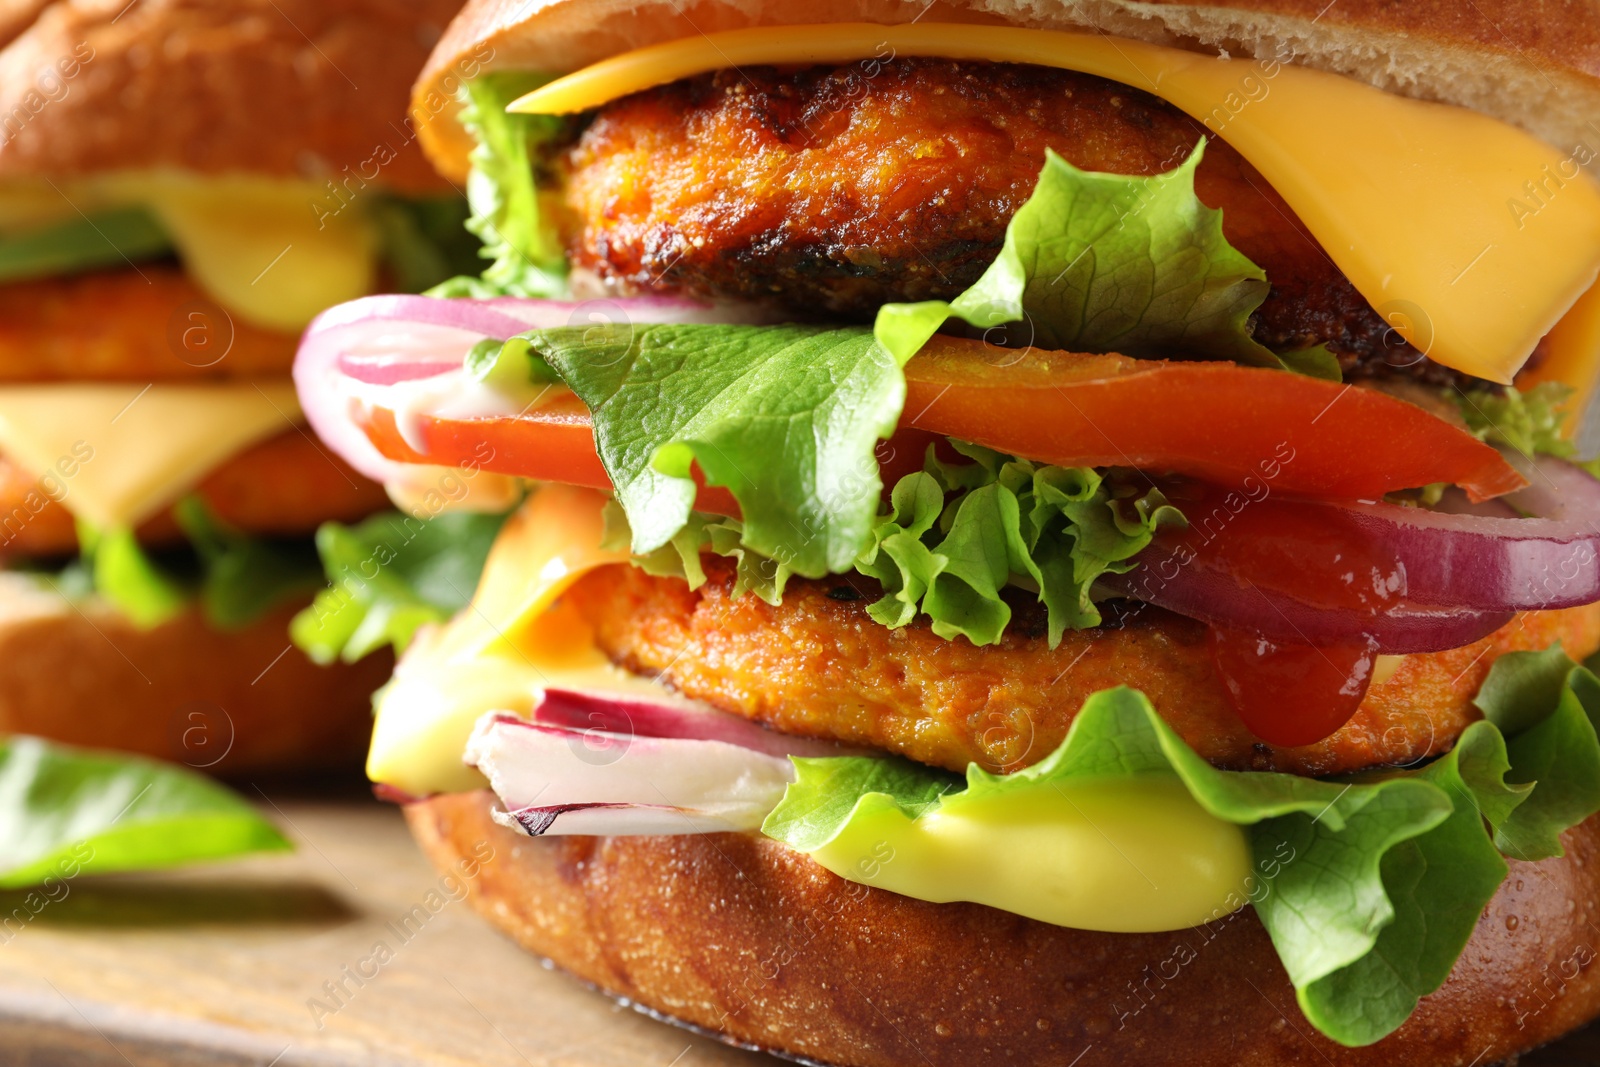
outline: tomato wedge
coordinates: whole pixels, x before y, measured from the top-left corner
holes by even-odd
[[[1527,483],[1496,450],[1418,406],[1370,389],[1272,370],[1222,363],[1137,360],[1120,356],[998,350],[975,341],[938,337],[905,366],[908,394],[899,430],[880,454],[885,484],[919,468],[928,442],[950,436],[1042,462],[1076,466],[1118,466],[1191,476],[1224,487],[1269,483],[1274,491],[1326,499],[1375,500],[1390,492],[1443,482],[1459,485],[1476,501],[1515,491]],[[599,488],[611,485],[595,451],[587,409],[569,396],[519,416],[449,420],[414,415],[414,434],[426,451],[414,450],[396,430],[392,412],[375,407],[362,429],[385,456],[402,461],[456,465],[475,463],[505,473]],[[727,490],[702,486],[701,509],[736,515],[736,506]],[[492,460],[480,456],[484,444],[494,451]]]

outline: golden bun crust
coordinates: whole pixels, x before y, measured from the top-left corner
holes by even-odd
[[[1591,123],[1600,109],[1600,0],[1412,0],[1403,4],[1382,0],[1219,0],[1201,5],[1167,0],[935,0],[931,6],[914,0],[469,0],[428,61],[413,91],[413,109],[426,151],[445,175],[463,178],[470,141],[454,120],[453,92],[461,77],[471,77],[479,67],[563,73],[628,50],[668,40],[754,25],[835,22],[985,21],[1059,30],[1091,29],[1157,43],[1232,56],[1291,57],[1293,62],[1358,78],[1394,92],[1473,107],[1531,130],[1565,151],[1600,140]]]
[[[1592,924],[1600,913],[1600,819],[1568,832],[1566,857],[1537,864],[1515,863],[1450,978],[1395,1035],[1364,1049],[1346,1049],[1318,1036],[1301,1015],[1265,932],[1249,911],[1204,928],[1153,935],[1102,934],[1054,927],[977,905],[925,903],[838,879],[805,856],[756,835],[529,839],[492,823],[489,792],[437,797],[405,808],[413,833],[438,869],[478,870],[467,882],[475,908],[525,947],[615,997],[738,1043],[849,1067],[963,1067],[975,1063],[1141,1067],[1274,1067],[1288,1064],[1369,1067],[1493,1064],[1573,1029],[1600,1011],[1600,978]]]
[[[398,154],[383,168],[380,182],[403,192],[442,192],[448,189],[417,150],[405,118],[408,86],[461,0],[143,0],[131,5],[125,0],[11,0],[0,13],[0,179],[150,168],[176,168],[207,174],[242,172],[321,181],[370,160],[381,144]]]
[[[393,666],[390,655],[374,655],[355,665],[316,666],[290,645],[286,626],[299,604],[275,610],[243,631],[216,631],[194,610],[144,632],[107,606],[93,601],[76,605],[16,574],[0,573],[0,734],[27,733],[81,746],[129,751],[226,774],[358,766],[371,728],[370,693],[386,680]]]

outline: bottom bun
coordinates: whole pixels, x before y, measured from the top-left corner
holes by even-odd
[[[290,644],[286,629],[299,605],[284,606],[241,630],[217,631],[194,609],[149,630],[142,630],[101,601],[72,602],[16,574],[0,574],[0,734],[30,734],[75,745],[121,750],[179,762],[214,773],[279,772],[359,764],[371,727],[370,694],[388,679],[393,657],[377,654],[357,664],[319,668]]]
[[[1513,864],[1447,983],[1396,1033],[1369,1048],[1347,1049],[1324,1039],[1305,1021],[1265,932],[1249,910],[1204,927],[1156,935],[1105,934],[1055,927],[978,905],[926,903],[839,879],[806,856],[757,835],[529,839],[491,821],[492,793],[436,797],[406,807],[410,828],[438,869],[465,874],[474,907],[525,947],[615,997],[735,1043],[804,1059],[853,1067],[940,1067],[988,1062],[1086,1067],[1263,1067],[1293,1064],[1483,1067],[1553,1039],[1600,1013],[1595,923],[1600,907],[1600,816],[1567,833],[1565,858]]]

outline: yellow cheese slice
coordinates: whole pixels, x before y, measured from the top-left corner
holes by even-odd
[[[1600,275],[1600,188],[1583,168],[1595,161],[1588,148],[1562,152],[1513,127],[1473,111],[1392,95],[1351,79],[1275,62],[1224,59],[1114,37],[992,26],[919,23],[903,25],[851,24],[758,27],[686,38],[616,56],[539,88],[510,105],[515,112],[568,113],[592,108],[632,92],[709,71],[758,64],[834,64],[896,56],[930,56],[1033,64],[1083,71],[1151,92],[1206,123],[1251,162],[1286,200],[1357,289],[1406,339],[1439,363],[1491,381],[1509,382],[1537,343]]]
[[[76,383],[0,387],[0,452],[26,470],[52,477],[60,503],[76,515],[101,528],[135,526],[175,500],[218,465],[250,445],[295,427],[302,418],[293,386],[289,382],[235,383],[196,385]]]
[[[377,239],[363,204],[346,201],[309,182],[245,176],[212,177],[173,171],[113,173],[53,183],[24,180],[0,184],[0,230],[61,222],[115,207],[142,206],[154,213],[172,240],[188,274],[216,303],[241,319],[259,327],[296,333],[325,308],[371,293],[376,283]]]
[[[355,208],[334,212],[326,207],[327,193],[308,184],[246,177],[204,178],[168,172],[145,176],[125,176],[104,183],[115,198],[149,206],[170,235],[187,272],[218,304],[256,326],[297,333],[321,310],[372,292],[376,281],[376,240],[363,210]]]
[[[614,667],[594,645],[584,621],[552,606],[561,592],[590,569],[627,560],[626,552],[601,549],[604,495],[587,489],[551,484],[537,491],[504,526],[489,556],[470,605],[442,629],[422,633],[397,666],[395,676],[379,696],[367,767],[368,778],[417,796],[487,787],[487,781],[461,761],[476,719],[490,709],[529,715],[545,687],[665,694],[660,684]]]
[[[1034,786],[1004,796],[973,800],[961,795],[947,798],[942,809],[913,819],[895,804],[862,806],[837,836],[809,855],[840,877],[932,902],[971,901],[1064,927],[1126,933],[1180,930],[1219,919],[1245,905],[1252,882],[1252,855],[1244,828],[1207,813],[1175,776],[1150,775]]]
[[[1581,298],[1546,338],[1546,358],[1536,367],[1531,367],[1518,377],[1518,385],[1525,388],[1546,381],[1560,382],[1575,388],[1564,429],[1570,434],[1576,434],[1591,403],[1600,373],[1600,283]]]

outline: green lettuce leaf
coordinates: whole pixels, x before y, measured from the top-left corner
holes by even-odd
[[[126,529],[97,529],[79,519],[80,556],[51,581],[57,590],[70,597],[101,596],[142,629],[155,627],[179,614],[197,601],[211,624],[225,630],[246,627],[279,604],[307,595],[320,586],[320,567],[309,543],[296,539],[266,539],[244,534],[217,520],[198,496],[188,496],[173,506],[173,513],[190,544],[184,548],[149,551]]]
[[[1175,352],[1278,368],[1286,364],[1251,337],[1248,319],[1270,291],[1264,272],[1227,242],[1221,230],[1222,212],[1207,208],[1194,193],[1194,176],[1204,152],[1203,139],[1185,163],[1169,172],[1148,178],[1082,171],[1050,151],[1033,193],[1009,222],[1001,253],[977,282],[953,300],[887,305],[878,312],[875,329],[880,342],[904,363],[952,316],[982,329],[1025,320],[1034,346],[1043,348],[1165,357]],[[1326,372],[1326,360],[1303,361]]]
[[[75,216],[67,221],[0,234],[0,283],[33,278],[47,277],[107,267],[119,267],[169,254],[173,248],[170,238],[151,213],[137,206],[97,212],[88,216]]]
[[[188,769],[121,754],[77,749],[23,736],[0,740],[0,888],[18,888],[87,873],[153,869],[292,847],[275,827],[240,797],[203,775]]]
[[[1600,753],[1591,741],[1600,730],[1600,683],[1588,669],[1575,667],[1558,645],[1544,652],[1509,652],[1496,660],[1475,701],[1487,719],[1507,735],[1512,768],[1506,779],[1514,783],[1541,783],[1526,802],[1496,826],[1496,843],[1505,854],[1521,860],[1534,861],[1564,854],[1557,838],[1560,832],[1600,806]]]
[[[469,206],[458,196],[410,198],[384,193],[372,193],[366,206],[368,215],[378,232],[382,262],[389,276],[389,284],[400,292],[417,293],[478,269],[481,243],[466,227]]]
[[[172,575],[156,564],[139,544],[132,530],[123,528],[99,530],[80,519],[77,524],[81,558],[69,567],[67,586],[74,590],[91,591],[100,595],[141,628],[153,628],[181,613],[189,604],[191,597],[190,583]],[[87,582],[82,580],[78,575],[87,575]]]
[[[1055,647],[1066,630],[1099,626],[1102,617],[1089,592],[1101,574],[1126,572],[1160,526],[1186,522],[1157,489],[1110,483],[1096,470],[1040,465],[952,439],[950,445],[973,463],[946,463],[930,448],[923,471],[902,477],[892,490],[888,510],[878,516],[867,545],[853,561],[855,571],[878,582],[885,595],[867,608],[872,619],[895,629],[923,614],[940,637],[964,636],[977,646],[999,642],[1012,613],[1001,593],[1008,588],[1032,591],[1046,607],[1049,642]],[[680,578],[696,589],[706,580],[699,556],[707,552],[736,559],[735,598],[750,590],[771,604],[779,603],[792,568],[747,546],[740,520],[696,513],[662,546],[632,558],[633,564],[656,576]],[[626,516],[613,500],[607,511],[607,548],[622,549],[634,543]]]
[[[535,330],[508,341],[501,358],[526,361],[529,350],[558,374],[591,411],[597,448],[631,528],[634,552],[647,555],[670,542],[688,523],[697,492],[691,469],[697,464],[709,484],[727,487],[741,506],[744,546],[810,578],[848,569],[870,537],[882,488],[873,449],[893,432],[906,394],[901,370],[866,329],[850,327],[693,325],[626,325],[606,330],[578,327]]]
[[[437,285],[430,295],[483,298],[498,296],[555,298],[567,295],[565,254],[553,223],[541,205],[539,187],[545,152],[567,129],[564,118],[507,113],[506,105],[547,81],[548,77],[516,72],[495,72],[465,83],[461,92],[460,122],[478,141],[470,156],[471,169],[466,188],[471,213],[465,226],[484,243],[480,255],[492,261],[480,277],[460,276]]]
[[[953,792],[944,773],[885,758],[794,759],[798,778],[763,826],[763,832],[798,849],[813,851],[830,843],[863,813],[894,804],[912,818],[966,796],[999,795],[1043,783],[1155,774],[1175,776],[1208,813],[1248,829],[1259,881],[1246,894],[1272,939],[1308,1019],[1330,1038],[1352,1047],[1374,1043],[1400,1026],[1422,998],[1443,983],[1508,869],[1501,852],[1554,855],[1556,835],[1600,809],[1599,747],[1593,717],[1600,706],[1600,681],[1556,650],[1533,671],[1527,658],[1498,660],[1483,693],[1511,734],[1492,718],[1469,726],[1451,753],[1422,768],[1327,781],[1277,773],[1217,771],[1195,753],[1163,722],[1144,695],[1124,687],[1097,693],[1085,702],[1062,745],[1040,763],[1005,777],[969,767],[965,793]],[[1547,682],[1558,670],[1564,680],[1557,694]]]
[[[1040,465],[953,440],[949,443],[974,463],[946,465],[930,449],[923,472],[902,478],[891,493],[890,508],[874,528],[872,542],[856,561],[856,570],[879,581],[886,594],[867,609],[874,619],[890,627],[904,626],[921,613],[930,619],[934,632],[948,639],[961,634],[977,645],[998,643],[1012,612],[1000,594],[1008,586],[1036,590],[1047,611],[1049,641],[1054,648],[1066,630],[1098,626],[1102,616],[1090,597],[1091,584],[1104,573],[1125,573],[1161,525],[1183,525],[1183,517],[1157,489],[1110,484],[1094,469]]]
[[[174,506],[174,515],[198,557],[201,575],[197,594],[203,611],[214,626],[225,630],[245,627],[281,604],[308,596],[322,586],[321,565],[308,539],[266,539],[244,534],[217,519],[198,496],[189,496]]]
[[[290,637],[315,663],[354,662],[388,644],[402,652],[420,626],[446,620],[469,603],[491,546],[507,515],[449,512],[424,520],[391,512],[374,516],[354,526],[326,522],[317,532],[316,543],[329,584],[291,622]]]
[[[1569,403],[1574,393],[1573,388],[1561,382],[1547,381],[1523,391],[1509,385],[1498,391],[1478,388],[1467,393],[1457,389],[1451,394],[1470,431],[1489,444],[1509,448],[1525,456],[1548,455],[1577,462],[1577,444],[1565,435],[1565,426],[1569,416]],[[1579,463],[1600,478],[1600,459]]]

